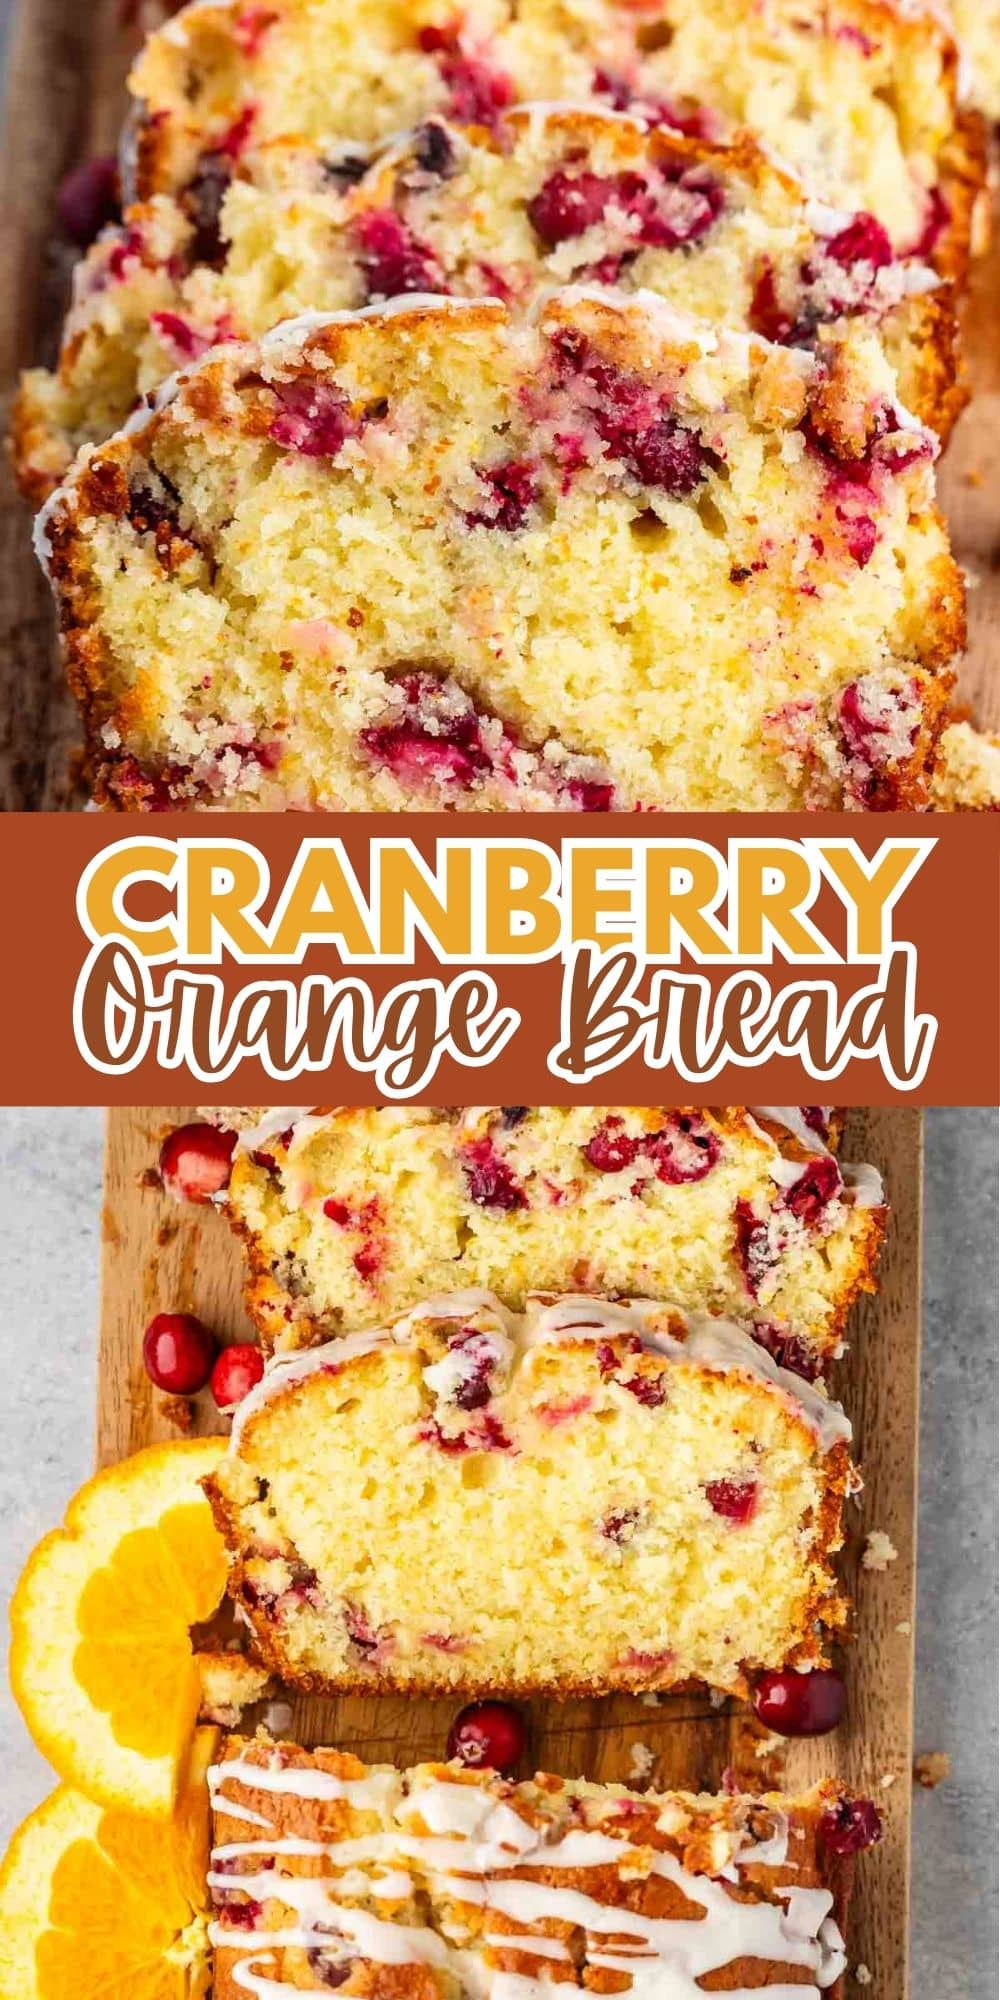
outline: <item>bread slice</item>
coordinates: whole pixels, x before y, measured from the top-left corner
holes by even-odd
[[[504,298],[518,313],[531,309],[542,288],[583,279],[650,291],[719,324],[750,328],[791,345],[810,346],[820,326],[853,317],[879,328],[898,375],[901,400],[943,437],[962,405],[952,287],[939,284],[927,266],[895,258],[886,230],[869,216],[850,216],[811,200],[803,186],[744,136],[732,146],[715,145],[604,110],[540,106],[504,112],[492,132],[432,120],[367,161],[355,145],[337,162],[306,146],[278,140],[246,152],[237,163],[212,231],[176,198],[162,195],[130,209],[120,227],[104,234],[79,266],[56,371],[32,370],[24,376],[13,421],[22,489],[41,504],[83,444],[104,441],[168,375],[217,343],[258,336],[301,311],[356,309],[378,299],[419,290]]]
[[[735,1323],[644,1302],[616,1305],[586,1296],[531,1302],[520,1319],[484,1291],[430,1297],[395,1322],[276,1363],[239,1410],[229,1454],[205,1486],[230,1559],[229,1589],[251,1632],[253,1653],[288,1685],[319,1693],[353,1689],[580,1694],[704,1685],[742,1693],[756,1671],[824,1665],[826,1637],[847,1615],[831,1562],[842,1540],[842,1503],[853,1477],[846,1446],[851,1430],[841,1408],[775,1362]]]
[[[148,43],[130,79],[136,106],[133,185],[141,198],[167,190],[200,202],[206,183],[252,143],[298,135],[324,151],[345,140],[370,144],[437,113],[490,127],[512,101],[598,97],[618,108],[636,108],[649,120],[715,137],[749,126],[773,152],[805,174],[819,194],[842,208],[871,210],[885,225],[899,249],[929,253],[946,276],[962,276],[967,261],[972,211],[985,174],[981,135],[960,120],[956,100],[957,54],[940,9],[930,0],[827,0],[821,8],[790,0],[657,0],[629,8],[610,0],[397,0],[270,0],[266,10],[232,3],[191,7]]]
[[[303,321],[203,360],[112,441],[82,459],[39,519],[38,545],[59,600],[71,682],[83,708],[98,799],[128,809],[199,805],[286,809],[878,809],[920,804],[964,626],[962,586],[933,497],[934,438],[896,404],[894,377],[874,335],[853,332],[805,355],[740,333],[715,331],[657,299],[572,288],[551,298],[536,325],[515,324],[499,303],[406,299],[355,316]]]
[[[532,1291],[584,1290],[614,1296],[641,1293],[730,1314],[753,1325],[760,1340],[800,1373],[818,1375],[840,1348],[847,1313],[858,1292],[874,1288],[872,1275],[885,1225],[884,1193],[873,1169],[839,1165],[820,1137],[801,1126],[796,1133],[742,1108],[572,1107],[341,1109],[299,1120],[287,1131],[256,1139],[236,1157],[228,1195],[229,1215],[245,1240],[250,1274],[248,1305],[268,1351],[305,1347],[408,1309],[425,1291],[483,1285],[519,1311]]]
[[[230,1737],[212,1771],[214,2000],[243,2000],[267,1953],[268,1992],[342,1990],[350,2000],[389,1986],[401,1996],[453,1992],[535,1991],[535,1982],[640,1992],[668,1981],[677,1992],[770,1990],[838,1993],[846,1959],[844,1939],[854,1863],[846,1842],[879,1838],[878,1810],[833,1779],[795,1796],[631,1791],[543,1774],[519,1783],[452,1764],[424,1764],[407,1771],[365,1764],[351,1753]]]

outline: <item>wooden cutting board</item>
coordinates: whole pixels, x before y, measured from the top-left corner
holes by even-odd
[[[55,196],[61,176],[79,159],[114,150],[126,101],[122,81],[134,43],[119,27],[122,0],[15,0],[7,67],[6,113],[0,161],[0,426],[5,435],[11,396],[19,368],[53,360],[68,287],[69,261],[52,236]],[[0,810],[40,810],[77,804],[70,782],[71,757],[80,732],[59,668],[48,590],[30,553],[30,515],[15,491],[10,464],[0,452]],[[1000,216],[990,257],[980,262],[967,314],[968,344],[975,399],[951,445],[940,483],[958,557],[970,574],[970,649],[960,675],[959,695],[985,727],[1000,729]]]
[[[921,1114],[905,1108],[850,1114],[844,1157],[871,1159],[883,1172],[894,1212],[877,1295],[857,1311],[837,1388],[853,1419],[866,1490],[851,1510],[846,1568],[857,1603],[857,1632],[845,1663],[851,1699],[848,1718],[834,1737],[793,1745],[775,1761],[757,1756],[761,1736],[739,1703],[715,1711],[709,1702],[678,1695],[648,1706],[640,1697],[531,1705],[533,1766],[601,1780],[635,1782],[633,1754],[640,1744],[653,1753],[652,1784],[715,1790],[730,1765],[767,1782],[799,1786],[832,1771],[874,1795],[886,1813],[886,1840],[860,1867],[849,1943],[851,1962],[869,1966],[879,2000],[906,2000],[913,1695],[913,1636],[921,1303]],[[175,1433],[143,1369],[140,1348],[143,1327],[156,1310],[193,1310],[226,1339],[248,1337],[241,1297],[242,1255],[223,1218],[211,1210],[178,1205],[149,1182],[164,1131],[194,1114],[159,1107],[109,1112],[106,1153],[98,1423],[99,1462],[103,1465]],[[406,1762],[442,1756],[453,1702],[370,1696],[335,1700],[295,1698],[285,1734],[298,1741],[342,1744],[369,1759]],[[899,1557],[883,1574],[860,1570],[859,1556],[869,1529],[887,1533]],[[205,1433],[224,1428],[206,1391],[196,1404],[195,1428]]]

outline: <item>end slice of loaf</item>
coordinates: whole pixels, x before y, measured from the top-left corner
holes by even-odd
[[[212,1896],[215,2000],[240,2000],[265,1971],[269,1993],[340,1989],[352,2000],[388,1985],[404,2000],[469,1989],[486,1994],[535,1990],[535,1981],[602,1991],[611,1975],[617,1991],[638,1994],[665,1980],[677,1991],[774,1989],[839,1994],[854,1857],[843,1853],[843,1825],[862,1818],[877,1839],[877,1809],[832,1778],[797,1796],[636,1792],[543,1774],[518,1783],[450,1764],[423,1764],[406,1771],[367,1765],[350,1753],[232,1737],[210,1775],[213,1811]]]

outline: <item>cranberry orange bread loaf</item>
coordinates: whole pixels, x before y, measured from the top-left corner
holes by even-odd
[[[931,256],[947,275],[961,275],[967,258],[972,208],[983,181],[983,153],[956,110],[957,57],[954,43],[933,0],[695,0],[516,0],[284,0],[270,0],[267,9],[231,3],[192,6],[149,42],[130,79],[136,104],[133,185],[140,198],[166,190],[199,207],[249,144],[297,135],[325,152],[344,140],[372,143],[435,114],[490,128],[510,102],[544,98],[597,99],[661,124],[716,137],[747,126],[837,206],[874,212],[901,251]]]
[[[522,312],[545,286],[590,279],[653,292],[719,324],[750,328],[789,345],[808,346],[825,323],[857,316],[882,329],[904,404],[943,435],[961,404],[951,287],[938,285],[926,266],[897,259],[882,224],[820,205],[745,138],[731,148],[639,124],[611,111],[537,106],[504,112],[493,130],[458,131],[435,119],[367,162],[356,146],[337,163],[300,144],[276,142],[245,152],[222,196],[216,227],[166,195],[130,209],[121,227],[105,233],[79,267],[57,371],[31,370],[23,380],[14,423],[21,483],[28,496],[43,501],[82,444],[104,441],[170,373],[220,342],[256,336],[306,310],[339,311],[413,291],[500,297]]]
[[[700,1684],[745,1693],[748,1673],[825,1664],[825,1635],[846,1616],[830,1559],[842,1542],[842,1502],[853,1478],[846,1445],[851,1429],[838,1405],[776,1363],[735,1323],[643,1302],[620,1305],[584,1296],[531,1302],[522,1320],[482,1290],[431,1297],[398,1320],[277,1362],[239,1408],[229,1453],[205,1485],[230,1559],[229,1589],[250,1631],[252,1651],[287,1684],[314,1691],[356,1688],[591,1693]]]
[[[854,331],[807,354],[707,326],[650,297],[573,289],[553,295],[537,325],[514,324],[499,303],[414,298],[356,315],[290,323],[261,341],[206,357],[111,442],[82,457],[40,518],[37,539],[60,605],[70,679],[83,709],[98,800],[130,810],[198,804],[283,809],[778,809],[921,804],[964,623],[962,586],[933,497],[934,438],[896,404],[894,378],[874,336]]]
[[[349,1999],[388,1991],[425,2000],[471,1991],[493,2000],[504,1995],[585,1990],[690,1995],[719,1990],[837,1995],[847,1959],[843,1941],[855,1855],[881,1837],[877,1808],[831,1779],[798,1797],[634,1792],[543,1774],[519,1783],[452,1764],[426,1764],[404,1772],[364,1764],[350,1753],[229,1738],[211,1775],[213,1815],[212,1893],[215,2000],[341,1989]]]
[[[229,1215],[246,1239],[251,1274],[248,1303],[267,1350],[299,1348],[407,1309],[427,1291],[483,1285],[517,1309],[537,1290],[646,1294],[732,1314],[751,1324],[777,1357],[806,1375],[817,1375],[839,1346],[848,1309],[860,1290],[869,1290],[885,1222],[882,1185],[872,1168],[841,1166],[816,1134],[791,1132],[745,1110],[576,1107],[445,1110],[426,1108],[340,1109],[304,1119],[236,1156],[228,1195]]]

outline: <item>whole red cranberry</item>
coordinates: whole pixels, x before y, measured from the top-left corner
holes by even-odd
[[[488,1768],[501,1772],[512,1772],[520,1761],[526,1748],[527,1734],[523,1717],[512,1705],[497,1701],[485,1701],[472,1704],[461,1711],[454,1721],[448,1736],[447,1751],[449,1759],[456,1759],[473,1768]]]
[[[237,1407],[262,1378],[264,1370],[263,1358],[259,1348],[250,1344],[236,1344],[223,1349],[211,1371],[211,1390],[219,1410],[227,1411]]]
[[[146,1373],[157,1388],[174,1395],[191,1395],[202,1389],[209,1378],[217,1350],[217,1342],[208,1328],[194,1315],[179,1313],[160,1313],[150,1322],[143,1337],[143,1359]]]
[[[205,1204],[228,1186],[237,1134],[206,1123],[197,1123],[178,1128],[169,1134],[161,1148],[159,1166],[164,1186],[175,1198]]]
[[[82,163],[65,176],[58,190],[57,211],[62,230],[72,242],[82,248],[89,247],[104,227],[114,221],[119,213],[119,186],[117,164],[112,156],[102,156]]]
[[[770,1671],[761,1676],[753,1690],[753,1706],[760,1720],[770,1729],[779,1734],[791,1737],[820,1735],[832,1731],[840,1722],[846,1706],[846,1688],[840,1675],[829,1669],[814,1669],[805,1673],[792,1670]]]
[[[827,1808],[819,1820],[818,1832],[820,1840],[829,1852],[841,1856],[857,1853],[879,1842],[883,1836],[883,1821],[877,1808],[871,1800],[843,1798],[833,1805]]]

